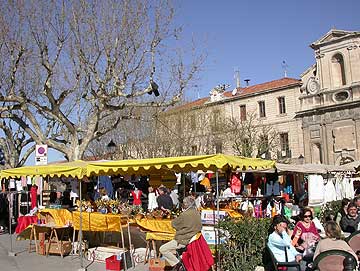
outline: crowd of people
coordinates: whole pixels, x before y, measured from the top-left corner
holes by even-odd
[[[356,231],[360,230],[360,197],[356,197],[352,200],[346,199],[342,200],[342,206],[340,212],[335,216],[326,217],[323,226],[315,216],[315,211],[311,208],[303,208],[299,217],[299,221],[297,221],[292,231],[289,226],[291,222],[282,215],[277,215],[273,217],[272,223],[268,240],[268,246],[275,258],[279,262],[298,263],[302,271],[307,270],[311,270],[312,263],[321,252],[335,249],[348,252],[352,255],[359,261],[360,251],[354,251],[343,239]],[[297,270],[296,266],[289,266],[286,270]]]

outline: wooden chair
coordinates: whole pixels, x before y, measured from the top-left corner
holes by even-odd
[[[346,241],[356,254],[359,255],[360,253],[360,231],[354,231],[347,239],[346,237]]]
[[[321,253],[314,259],[313,266],[313,270],[328,271],[340,271],[344,270],[344,261],[346,257],[349,257],[353,259],[354,265],[356,265],[357,261],[353,255],[345,251],[339,250],[329,250]],[[351,269],[351,270],[355,270],[355,266]]]
[[[286,267],[293,267],[297,268],[298,271],[300,271],[300,264],[296,262],[281,262],[277,261],[270,248],[266,244],[264,259],[264,263],[268,266],[266,266],[265,270],[270,271],[276,270],[274,271],[282,270],[286,270]]]

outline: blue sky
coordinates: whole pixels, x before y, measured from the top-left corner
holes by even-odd
[[[206,41],[202,45],[209,55],[197,87],[187,94],[190,99],[206,96],[213,87],[219,84],[230,84],[232,89],[235,85],[234,70],[239,69],[242,86],[244,86],[244,79],[251,79],[250,84],[257,84],[281,78],[284,74],[281,61],[286,61],[288,68],[288,77],[300,78],[300,74],[315,62],[313,50],[308,46],[328,32],[331,28],[360,31],[360,0],[345,1],[333,0],[320,1],[298,0],[251,1],[245,0],[212,1],[208,0],[184,0],[179,2],[179,6],[177,22],[183,25],[186,38],[195,37]]]
[[[199,41],[199,49],[204,50],[209,54],[195,89],[190,89],[187,95],[188,99],[207,96],[212,88],[219,84],[231,84],[231,89],[235,87],[234,70],[239,69],[242,83],[244,87],[243,79],[251,79],[250,84],[257,84],[281,78],[284,74],[281,61],[286,61],[288,68],[288,77],[300,78],[300,74],[315,62],[313,50],[308,46],[328,32],[331,28],[360,31],[360,0],[343,1],[335,0],[296,0],[251,1],[245,0],[225,0],[221,1],[205,0],[176,0],[177,12],[176,23],[183,26],[185,40],[194,37]],[[49,149],[49,161],[62,160],[64,156]],[[28,158],[28,164],[33,164],[34,158]]]

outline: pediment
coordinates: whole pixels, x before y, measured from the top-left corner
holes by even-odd
[[[312,48],[317,47],[322,44],[338,40],[347,36],[354,34],[359,34],[360,32],[350,31],[340,30],[334,29],[332,29],[319,39],[311,44],[311,46]]]

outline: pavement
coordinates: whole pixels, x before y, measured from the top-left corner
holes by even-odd
[[[17,241],[16,239],[16,235],[2,234],[0,237],[0,270],[13,271],[25,270],[28,271],[39,271],[43,270],[52,271],[84,270],[93,271],[97,270],[98,271],[106,270],[105,263],[90,262],[84,258],[83,261],[83,268],[81,267],[79,255],[70,255],[63,258],[59,256],[53,255],[46,256],[40,255],[35,252],[28,253],[29,244],[29,240]],[[133,271],[142,271],[149,270],[148,265],[140,262],[136,267],[127,269]],[[143,247],[144,243],[143,238],[137,234],[134,239],[137,243],[135,247],[139,246]],[[9,254],[14,254],[17,256],[9,256]]]

